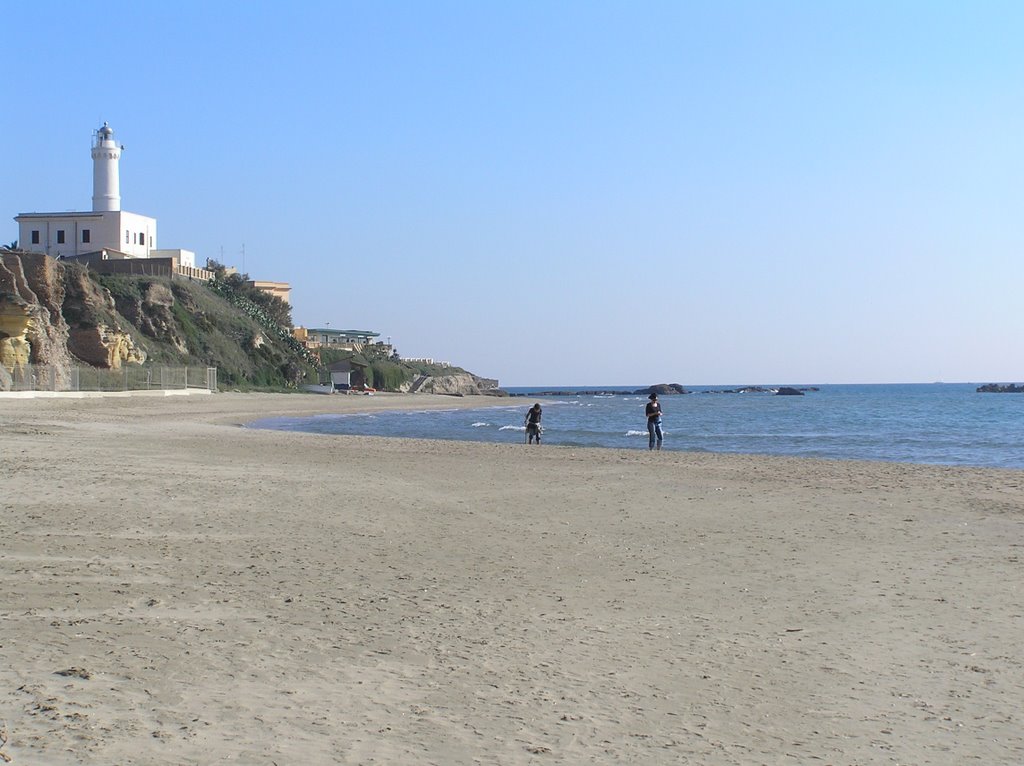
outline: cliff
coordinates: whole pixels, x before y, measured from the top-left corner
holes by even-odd
[[[210,284],[178,278],[97,274],[76,263],[55,260],[44,255],[0,249],[0,391],[13,386],[9,371],[31,364],[52,366],[59,386],[68,384],[74,365],[113,369],[150,362],[158,364],[217,367],[220,385],[238,388],[290,388],[319,381],[319,360],[290,336],[287,305],[281,303],[282,317],[266,311],[243,295],[235,294],[229,284]],[[400,385],[402,380],[415,381],[423,391],[453,394],[498,393],[496,381],[478,377],[455,367],[450,374],[431,376],[397,361],[394,383],[376,387],[407,390],[412,382]]]
[[[124,363],[142,363],[146,357],[117,316],[111,296],[91,280],[84,268],[75,264],[64,264],[41,254],[0,252],[0,362],[8,369],[29,363],[52,366],[59,382],[65,382],[75,361],[108,368],[118,368]]]
[[[26,364],[51,365],[60,384],[68,380],[72,366],[81,364],[108,369],[150,361],[161,364],[217,366],[222,385],[237,386],[288,387],[316,374],[288,345],[264,330],[260,324],[197,281],[154,277],[98,276],[79,264],[54,260],[42,254],[0,250],[0,365],[8,371]],[[1,375],[0,388],[10,387],[9,375]]]

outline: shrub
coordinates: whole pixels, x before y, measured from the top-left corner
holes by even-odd
[[[373,361],[368,369],[367,373],[368,383],[378,390],[395,391],[399,390],[404,383],[411,381],[413,374],[409,369],[397,363],[388,361]]]

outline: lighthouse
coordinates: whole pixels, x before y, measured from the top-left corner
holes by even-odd
[[[109,261],[107,273],[128,273],[141,273],[123,261],[147,258],[150,262],[141,268],[146,274],[171,273],[180,268],[195,269],[195,252],[182,249],[157,249],[157,219],[121,209],[119,161],[124,148],[115,140],[113,129],[105,122],[92,134],[91,153],[93,164],[93,191],[91,211],[34,212],[22,213],[14,217],[19,226],[19,246],[26,251],[43,253],[55,258],[79,261],[96,270]]]
[[[91,151],[93,162],[93,203],[92,210],[95,212],[120,211],[119,172],[119,161],[122,149],[115,141],[113,131],[105,121],[102,127],[95,131]]]

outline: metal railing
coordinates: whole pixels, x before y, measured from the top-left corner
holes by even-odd
[[[141,366],[126,366],[119,369],[104,369],[81,366],[63,367],[52,365],[35,365],[29,364],[6,370],[11,380],[10,391],[83,392],[110,392],[203,389],[211,391],[217,391],[217,368],[204,366],[178,367],[145,365]]]

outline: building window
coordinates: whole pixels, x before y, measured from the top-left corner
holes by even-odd
[[[65,244],[65,230],[57,230],[57,244]]]
[[[90,229],[82,229],[82,243],[91,243],[91,236]]]
[[[153,238],[154,237],[150,236],[149,241],[149,247],[152,248],[153,246]]]
[[[130,244],[130,231],[126,229],[125,244]]]
[[[31,244],[40,244],[40,230],[31,230]]]
[[[145,241],[146,241],[144,233],[139,233],[138,238],[138,244],[145,246]]]

